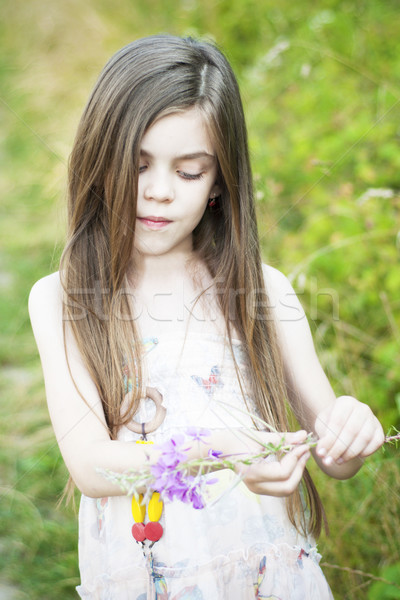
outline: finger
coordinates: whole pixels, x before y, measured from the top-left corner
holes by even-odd
[[[286,455],[282,461],[277,460],[276,454],[272,457],[274,461],[264,460],[253,463],[249,466],[243,463],[236,465],[236,470],[244,475],[246,484],[254,484],[255,486],[263,482],[271,482],[284,480],[288,478],[295,467],[300,456],[301,448],[296,448],[296,456],[292,456]]]
[[[302,478],[305,466],[310,456],[309,450],[307,449],[296,462],[295,466],[291,471],[289,476],[279,481],[276,481],[264,483],[259,486],[259,493],[279,497],[286,497],[292,494],[297,488]]]
[[[340,433],[335,443],[331,448],[328,455],[324,460],[325,465],[330,465],[335,461],[340,464],[356,457],[364,457],[374,452],[384,442],[384,435],[381,425],[367,405],[358,402],[355,408],[351,413],[347,422]]]
[[[360,456],[374,435],[374,431],[377,425],[380,425],[369,407],[362,403],[357,403],[351,413],[346,423],[329,453],[329,457],[331,457],[331,461],[324,463],[328,464],[333,461],[338,461],[343,462],[351,459],[357,456]]]
[[[304,444],[297,446],[292,450],[284,455],[279,462],[272,463],[275,467],[275,479],[278,481],[284,481],[290,478],[293,472],[297,467],[300,460],[306,455],[310,454],[308,446]]]
[[[320,422],[318,428],[316,422],[316,428],[320,429],[325,426],[325,432],[320,437],[316,450],[318,456],[325,457],[332,454],[332,450],[338,439],[341,440],[342,432],[353,415],[354,410],[348,407],[338,400],[330,413],[326,413],[317,418],[317,422]],[[334,454],[340,455],[344,452],[351,441],[350,439],[343,439],[341,450],[340,452],[336,449]],[[327,419],[324,424],[323,419]]]
[[[307,438],[308,434],[305,430],[301,430],[294,432],[283,432],[277,435],[279,436],[276,445],[277,447],[286,448],[287,447],[303,445]]]
[[[365,457],[369,456],[375,452],[384,444],[385,438],[384,432],[381,425],[377,419],[376,420],[377,424],[372,438],[366,448],[362,452],[360,456]]]
[[[357,455],[361,451],[372,435],[372,429],[369,421],[365,421],[363,414],[364,410],[353,410],[345,422],[340,431],[337,435],[335,441],[327,452],[327,456],[324,460],[325,464],[331,464],[341,458],[348,460]]]
[[[293,485],[293,481],[297,481],[304,468],[300,462],[305,460],[304,465],[310,454],[307,446],[303,445],[295,449],[286,455],[281,461],[269,462],[264,462],[255,464],[245,470],[240,469],[244,475],[244,480],[249,489],[255,493],[261,494],[282,495],[287,495],[288,491]]]
[[[294,445],[301,444],[306,440],[308,435],[307,431],[303,430],[298,430],[300,431],[292,432],[287,432],[284,434],[285,438],[285,442],[288,444]]]
[[[350,441],[345,451],[339,456],[336,455],[331,452],[330,456],[339,464],[355,458],[355,457],[362,456],[364,451],[374,436],[374,427],[372,422],[366,422],[359,430],[351,442],[351,433],[347,434]],[[342,436],[342,441],[344,438],[344,433]]]
[[[254,438],[262,445],[266,446],[271,444],[277,447],[284,445],[296,445],[301,444],[306,440],[308,433],[304,430],[298,430],[300,431],[292,432],[271,433],[267,432],[256,432],[256,436]]]
[[[381,425],[377,418],[373,414],[368,407],[361,412],[367,414],[367,419],[364,423],[359,432],[359,434],[339,460],[341,462],[349,460],[355,456],[365,457],[375,452],[384,442],[384,433]]]

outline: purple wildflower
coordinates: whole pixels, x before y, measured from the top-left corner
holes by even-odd
[[[195,486],[195,487],[191,489],[189,493],[189,497],[190,501],[195,509],[201,509],[205,507],[204,502],[200,491],[198,486]]]
[[[177,499],[183,502],[187,502],[188,482],[183,479],[181,472],[174,472],[169,479],[168,483],[168,487],[164,490],[166,497],[170,500]]]
[[[193,441],[197,441],[205,443],[203,439],[209,437],[211,434],[210,430],[203,428],[189,427],[186,431],[188,435]]]
[[[208,457],[210,458],[219,459],[220,457],[223,453],[224,452],[220,451],[209,449],[208,453]]]
[[[174,472],[169,465],[165,464],[165,463],[161,457],[159,461],[150,467],[151,472],[154,478],[154,483],[153,487],[160,492],[170,485],[171,478]]]
[[[191,447],[184,447],[185,438],[182,434],[178,434],[159,446],[161,451],[161,455],[157,463],[150,466],[151,474],[153,478],[152,487],[159,492],[166,498],[170,500],[177,499],[185,503],[191,503],[195,509],[200,509],[204,507],[204,503],[201,492],[201,484],[199,479],[179,469],[179,465],[187,459],[187,452]],[[188,433],[194,440],[203,441],[202,438],[210,434],[209,430],[190,428]],[[217,459],[217,454],[212,455]]]
[[[182,478],[181,474],[172,467],[166,464],[161,458],[157,463],[151,466],[151,472],[154,478],[153,488],[165,495],[170,499],[171,499],[175,496],[181,497],[186,488],[185,483]]]
[[[165,465],[171,467],[175,467],[181,462],[187,459],[186,453],[191,447],[185,448],[182,447],[185,439],[183,435],[177,434],[169,440],[160,445],[159,447],[162,451],[162,456],[161,458]]]

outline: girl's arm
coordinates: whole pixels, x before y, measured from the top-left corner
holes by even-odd
[[[349,396],[336,397],[322,368],[316,354],[309,326],[303,309],[288,279],[274,268],[263,265],[266,287],[276,320],[278,338],[283,356],[289,399],[299,421],[304,428],[315,433],[319,440],[313,454],[321,469],[329,475],[339,479],[345,479],[355,474],[362,466],[363,458],[373,453],[383,444],[384,434],[381,425],[368,406]]]
[[[101,401],[96,387],[85,366],[70,329],[66,328],[66,342],[72,378],[68,368],[64,346],[62,320],[62,295],[59,274],[55,273],[38,281],[32,288],[29,299],[29,310],[33,329],[40,355],[44,377],[48,407],[56,438],[64,460],[72,478],[81,492],[90,497],[121,495],[121,489],[96,472],[97,468],[120,472],[128,470],[139,470],[145,462],[156,463],[160,454],[155,446],[110,440]],[[279,462],[257,464],[245,470],[244,480],[249,489],[257,493],[281,496],[290,494],[298,486],[308,455],[308,447],[300,443],[306,438],[306,431],[297,433],[288,434],[287,441],[300,444]],[[207,443],[195,443],[188,454],[188,460],[206,456],[209,449],[218,450],[226,455],[240,453],[257,453],[262,448],[243,431],[215,430]],[[264,432],[254,432],[266,443],[272,440],[272,435]],[[79,393],[75,387],[73,378],[77,384]]]
[[[32,288],[29,299],[29,309],[32,326],[40,355],[44,377],[48,407],[55,435],[64,460],[73,480],[81,492],[88,496],[97,497],[121,494],[121,490],[95,471],[100,468],[121,472],[128,469],[139,469],[146,459],[145,452],[150,455],[152,461],[157,460],[158,453],[149,445],[143,445],[127,442],[114,441],[110,439],[99,394],[83,362],[70,329],[66,341],[71,372],[84,399],[79,394],[70,375],[65,354],[63,336],[61,287],[58,272],[39,280]]]

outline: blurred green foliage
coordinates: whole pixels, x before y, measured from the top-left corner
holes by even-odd
[[[374,582],[370,589],[368,593],[368,600],[394,600],[400,598],[398,591],[392,586],[385,583],[388,581],[400,581],[400,563],[387,567],[382,571],[382,579],[385,579],[386,581],[382,581]]]
[[[264,260],[284,271],[291,279],[308,314],[320,357],[337,394],[352,394],[371,405],[386,428],[400,425],[399,397],[400,391],[400,273],[399,264],[400,160],[399,143],[400,87],[400,25],[397,1],[327,0],[319,3],[263,0],[155,0],[41,1],[2,0],[0,71],[0,320],[0,415],[1,419],[0,578],[20,589],[20,597],[32,599],[75,598],[74,586],[78,584],[76,515],[71,509],[55,508],[67,477],[48,419],[39,362],[27,315],[27,297],[34,280],[56,269],[64,238],[66,164],[79,116],[100,69],[112,53],[134,38],[158,32],[200,36],[217,41],[231,61],[240,81],[248,124]],[[400,514],[400,483],[398,450],[391,448],[372,457],[351,482],[334,482],[312,469],[329,515],[331,534],[320,541],[326,573],[336,598],[354,600],[400,598],[400,545],[397,533]],[[373,581],[357,569],[387,581]]]

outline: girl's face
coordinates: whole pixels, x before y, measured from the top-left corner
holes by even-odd
[[[138,191],[136,225],[134,247],[142,255],[150,255],[155,256],[180,253],[190,253],[192,249],[192,232],[201,220],[210,197],[220,193],[219,187],[216,183],[217,173],[217,162],[214,148],[207,131],[202,115],[195,107],[184,112],[168,115],[157,120],[147,131],[142,139]]]

